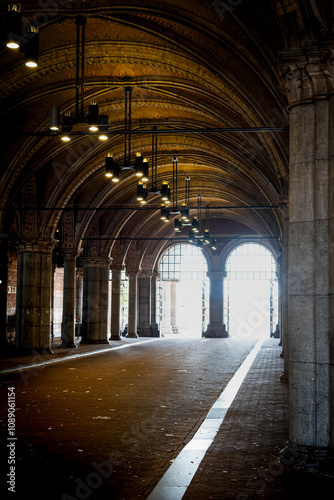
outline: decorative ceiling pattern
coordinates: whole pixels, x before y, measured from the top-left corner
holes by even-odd
[[[132,87],[131,130],[147,132],[133,134],[131,143],[132,161],[137,152],[152,159],[152,127],[158,127],[157,184],[172,178],[172,157],[178,157],[178,204],[185,202],[185,175],[191,178],[189,200],[192,214],[197,212],[197,197],[200,192],[203,206],[209,207],[212,228],[222,218],[256,235],[281,235],[279,210],[236,209],[231,207],[277,206],[288,188],[288,140],[286,100],[281,92],[277,67],[278,53],[286,44],[276,12],[278,2],[201,0],[125,1],[110,1],[83,2],[51,0],[43,9],[36,1],[22,1],[22,32],[30,22],[39,26],[39,59],[37,68],[26,68],[23,51],[8,50],[3,43],[0,55],[0,115],[5,140],[1,153],[0,203],[3,232],[22,232],[20,225],[24,187],[33,184],[37,236],[53,238],[64,209],[74,210],[76,219],[76,244],[81,247],[96,224],[110,252],[115,239],[121,235],[134,238],[167,238],[173,236],[174,226],[160,221],[161,197],[157,194],[149,195],[147,205],[140,208],[136,200],[137,182],[134,170],[121,170],[120,183],[114,184],[104,176],[104,161],[109,152],[122,165],[124,153],[124,87]],[[86,15],[83,96],[85,109],[93,102],[98,104],[100,113],[109,116],[109,139],[101,142],[96,135],[74,134],[68,144],[49,132],[49,114],[51,105],[60,107],[61,113],[74,112],[76,100],[78,51],[75,19],[77,15]],[[233,131],[225,132],[221,129],[250,129],[256,127],[269,129],[261,132]],[[3,39],[6,34],[6,16],[7,2],[3,2]]]

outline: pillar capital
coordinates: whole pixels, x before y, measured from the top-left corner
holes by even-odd
[[[76,260],[82,253],[83,249],[79,248],[62,248],[60,251],[66,261]]]
[[[303,49],[295,50],[285,50],[280,53],[279,69],[281,80],[281,91],[287,96],[290,107],[296,105],[313,102],[314,100],[326,98],[330,93],[334,91],[334,70],[333,47],[319,47],[314,45]]]
[[[132,269],[127,269],[126,271],[126,275],[130,277],[131,276],[138,276],[139,272],[139,269],[131,268]]]
[[[26,239],[22,238],[15,243],[18,252],[21,253],[27,252],[34,253],[51,253],[54,247],[57,245],[58,241],[54,239],[50,238],[28,238]]]
[[[138,278],[152,278],[153,276],[153,272],[149,270],[141,270],[138,275]]]
[[[109,257],[103,256],[98,257],[94,256],[86,256],[81,258],[81,262],[84,268],[101,268],[110,267],[111,260]]]

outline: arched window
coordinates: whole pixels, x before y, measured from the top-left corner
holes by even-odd
[[[158,308],[160,321],[160,332],[164,336],[179,334],[185,336],[200,337],[205,330],[208,320],[208,296],[209,290],[207,274],[207,263],[202,250],[195,246],[187,243],[180,243],[172,246],[165,251],[160,260],[158,269],[160,278],[159,284],[158,303]]]
[[[250,336],[266,337],[273,336],[277,330],[278,316],[278,289],[276,269],[276,261],[272,253],[264,245],[253,243],[245,243],[236,247],[230,254],[226,262],[225,301],[224,319],[230,335],[244,338]]]
[[[207,263],[202,251],[194,245],[184,243],[182,244],[177,244],[169,248],[163,255],[160,261],[159,268],[160,278],[163,280],[173,279],[174,280],[205,280],[207,271]]]
[[[235,280],[276,280],[276,262],[271,252],[267,248],[262,245],[250,243],[240,245],[234,249],[227,260],[226,269],[228,279]]]

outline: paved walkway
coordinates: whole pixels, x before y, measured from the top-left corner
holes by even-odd
[[[294,472],[287,470],[277,461],[278,453],[285,445],[288,434],[288,386],[278,380],[284,368],[277,339],[266,339],[239,381],[240,386],[227,405],[225,394],[235,373],[240,370],[256,344],[255,340],[240,341],[229,339],[128,339],[105,346],[87,346],[69,350],[54,350],[54,354],[2,358],[0,363],[2,439],[2,475],[8,469],[11,450],[15,455],[15,496],[10,493],[0,497],[20,499],[32,495],[37,499],[62,499],[130,500],[156,498],[160,500],[206,500],[213,499],[256,500],[266,498],[276,500],[333,498],[334,478],[314,473]],[[14,388],[16,401],[16,442],[12,450],[3,444],[9,442],[5,411],[9,386]],[[175,471],[175,488],[159,489],[159,485],[174,464],[180,464]],[[206,439],[205,453],[197,457],[199,449],[193,446],[195,436]],[[178,461],[185,449],[192,453],[188,464]],[[181,494],[179,476],[191,476]],[[213,433],[213,421],[221,423]],[[1,477],[2,488],[6,478]]]

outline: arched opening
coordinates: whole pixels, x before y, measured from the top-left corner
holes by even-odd
[[[276,270],[276,262],[271,252],[263,245],[251,243],[246,243],[236,247],[227,258],[226,265],[225,295],[226,299],[225,308],[225,319],[230,336],[245,338],[253,337],[260,338],[273,336],[278,322],[278,284]]]
[[[202,251],[194,245],[184,243],[174,245],[167,249],[162,256],[159,263],[159,280],[158,307],[160,323],[160,331],[162,336],[177,335],[188,337],[201,337],[206,328],[208,321],[208,314],[209,284],[207,276],[207,263]]]

